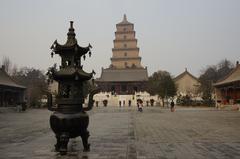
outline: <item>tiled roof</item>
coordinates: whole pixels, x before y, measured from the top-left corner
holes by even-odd
[[[218,86],[227,84],[235,82],[240,81],[240,64],[237,64],[236,68],[231,71],[227,76],[216,83],[215,82],[214,86]]]
[[[102,69],[102,73],[100,78],[96,79],[96,81],[103,82],[124,82],[143,81],[147,81],[148,79],[148,77],[147,68],[143,68],[141,69]]]
[[[58,79],[59,78],[68,77],[72,78],[70,77],[76,77],[74,76],[78,75],[78,78],[84,80],[88,80],[92,78],[92,73],[87,73],[81,69],[78,68],[66,67],[67,68],[63,68],[58,71],[54,74],[54,77]]]
[[[174,81],[177,81],[186,75],[188,75],[194,79],[198,81],[199,81],[198,78],[197,78],[193,75],[187,71],[187,68],[185,71],[176,77],[175,76]]]
[[[123,22],[121,22],[116,25],[130,25],[128,24],[133,25],[133,23],[128,22],[126,15],[125,16],[125,13],[122,21]]]
[[[0,85],[19,88],[25,89],[26,87],[23,86],[18,84],[5,72],[4,68],[0,68]]]

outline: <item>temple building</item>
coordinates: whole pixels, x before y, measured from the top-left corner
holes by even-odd
[[[18,84],[6,73],[5,68],[3,65],[1,69],[0,67],[0,107],[3,107],[16,106],[16,104],[24,102],[24,92],[26,89],[27,88],[23,86]]]
[[[197,91],[200,85],[200,83],[197,78],[190,73],[189,73],[187,69],[185,69],[185,71],[177,76],[177,77],[174,78],[174,81],[177,87],[177,94],[178,96],[181,95],[185,96],[186,95],[193,97],[195,97],[199,96],[198,91]]]
[[[233,69],[226,77],[214,84],[215,90],[216,99],[216,103],[220,105],[227,105],[240,104],[240,65],[238,61],[236,64],[236,68]]]
[[[96,79],[96,82],[101,89],[105,92],[110,92],[118,94],[135,94],[133,92],[144,91],[146,87],[146,83],[148,79],[148,75],[147,68],[142,66],[141,62],[141,58],[139,55],[139,49],[137,46],[137,39],[135,38],[134,23],[129,23],[125,14],[121,23],[116,24],[117,31],[115,32],[114,47],[112,51],[111,65],[107,68],[102,70],[100,78]]]

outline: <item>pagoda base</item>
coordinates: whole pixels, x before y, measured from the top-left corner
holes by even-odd
[[[70,138],[74,138],[80,136],[81,136],[84,148],[83,152],[84,151],[90,151],[90,144],[88,143],[89,133],[87,129],[89,122],[89,118],[88,114],[84,112],[80,112],[68,114],[66,114],[58,112],[54,112],[50,117],[50,125],[53,131],[56,135],[57,142],[55,145],[55,150],[59,152],[62,156],[63,155],[67,154],[67,146]]]

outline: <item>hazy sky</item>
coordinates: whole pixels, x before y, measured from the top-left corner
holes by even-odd
[[[158,70],[166,70],[175,76],[184,71],[186,66],[191,73],[198,76],[201,70],[208,65],[215,64],[221,60],[226,58],[234,62],[240,59],[240,0],[84,0],[0,0],[0,61],[4,55],[8,57],[19,67],[26,66],[33,67],[45,70],[60,59],[56,57],[50,59],[50,46],[56,38],[60,44],[64,44],[66,40],[66,36],[69,26],[69,21],[73,20],[77,38],[80,46],[87,46],[89,42],[93,47],[93,56],[84,62],[84,67],[86,71],[91,71],[93,68],[97,73],[96,77],[100,77],[101,67],[105,68],[109,66],[112,53],[114,34],[116,30],[116,24],[122,20],[124,12],[127,16],[128,20],[134,24],[143,65],[148,67],[149,75]]]

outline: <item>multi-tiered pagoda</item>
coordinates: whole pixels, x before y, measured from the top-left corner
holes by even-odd
[[[144,91],[146,86],[146,82],[148,78],[147,68],[144,68],[141,64],[141,58],[139,55],[139,49],[137,46],[137,39],[135,38],[134,23],[129,23],[125,14],[121,23],[116,24],[117,31],[115,32],[114,47],[112,50],[111,64],[109,68],[103,69],[100,78],[96,80],[97,84],[103,90],[101,91],[111,92],[119,94],[133,94],[138,91]]]

